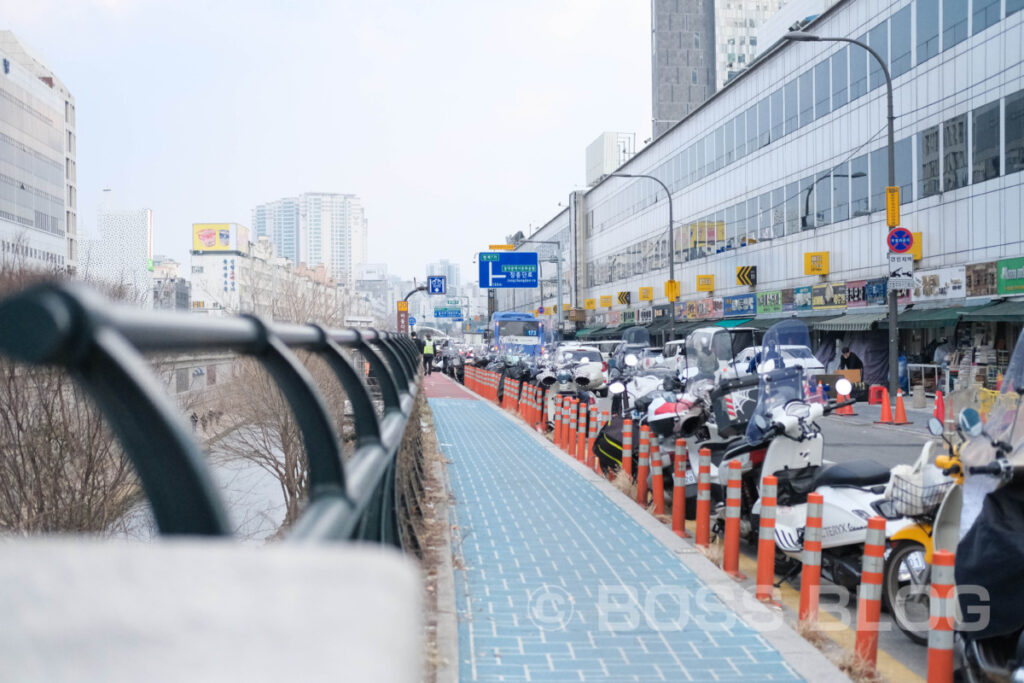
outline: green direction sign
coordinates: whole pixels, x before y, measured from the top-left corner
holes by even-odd
[[[489,262],[491,261],[496,262],[500,260],[500,254],[496,253],[480,253],[480,260],[485,262]]]
[[[998,283],[998,294],[1017,294],[1024,293],[1024,257],[1004,259],[998,261],[997,269]]]

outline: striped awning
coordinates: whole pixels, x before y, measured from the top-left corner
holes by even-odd
[[[808,323],[810,327],[817,331],[866,331],[875,327],[878,322],[886,317],[886,313],[862,313],[858,314],[847,314],[821,321],[813,321]]]

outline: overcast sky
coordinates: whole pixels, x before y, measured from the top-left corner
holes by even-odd
[[[585,147],[604,130],[636,132],[638,147],[650,134],[650,2],[646,0],[337,0],[314,2],[147,0],[0,0],[0,22],[45,59],[76,97],[80,226],[91,232],[102,188],[113,188],[118,208],[148,207],[154,211],[155,250],[187,263],[191,223],[227,221],[249,225],[254,204],[307,191],[355,193],[363,198],[369,223],[369,258],[404,276],[423,277],[426,262],[446,257],[461,262],[465,278],[474,253],[509,234],[546,222],[584,181]]]

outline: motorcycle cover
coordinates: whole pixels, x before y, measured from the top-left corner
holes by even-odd
[[[1019,485],[1008,485],[988,495],[978,518],[959,544],[956,557],[955,574],[957,586],[978,586],[988,591],[988,600],[982,600],[975,590],[959,590],[958,595],[965,625],[974,624],[985,628],[967,631],[972,640],[1013,633],[1024,627],[1024,583],[1021,579],[1021,569],[1024,565],[1024,488]],[[983,617],[985,608],[990,613],[987,626]]]
[[[593,453],[597,458],[602,470],[606,472],[621,468],[623,432],[623,419],[621,415],[613,415],[608,423],[601,427],[594,444]]]

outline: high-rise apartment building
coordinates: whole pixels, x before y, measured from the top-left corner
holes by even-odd
[[[750,64],[761,49],[769,47],[769,45],[759,46],[757,33],[760,27],[781,8],[786,0],[715,0],[716,78],[716,89],[720,89],[730,78]]]
[[[715,0],[652,0],[651,12],[652,22],[652,95],[653,137],[657,138],[690,113],[716,91],[715,64],[716,47],[715,30]]]
[[[41,58],[34,54],[9,31],[0,31],[0,195],[0,263],[20,263],[34,268],[74,270],[78,260],[77,225],[75,107],[74,99],[66,87]]]
[[[426,276],[444,275],[447,279],[447,290],[454,294],[461,286],[460,264],[442,258],[440,261],[426,264]]]
[[[349,286],[355,281],[357,266],[367,260],[367,223],[361,200],[356,195],[332,193],[305,193],[297,197],[285,198],[257,206],[253,211],[253,228],[257,236],[267,236],[274,244],[278,255],[297,263],[304,263],[311,267],[324,265],[333,278]]]

